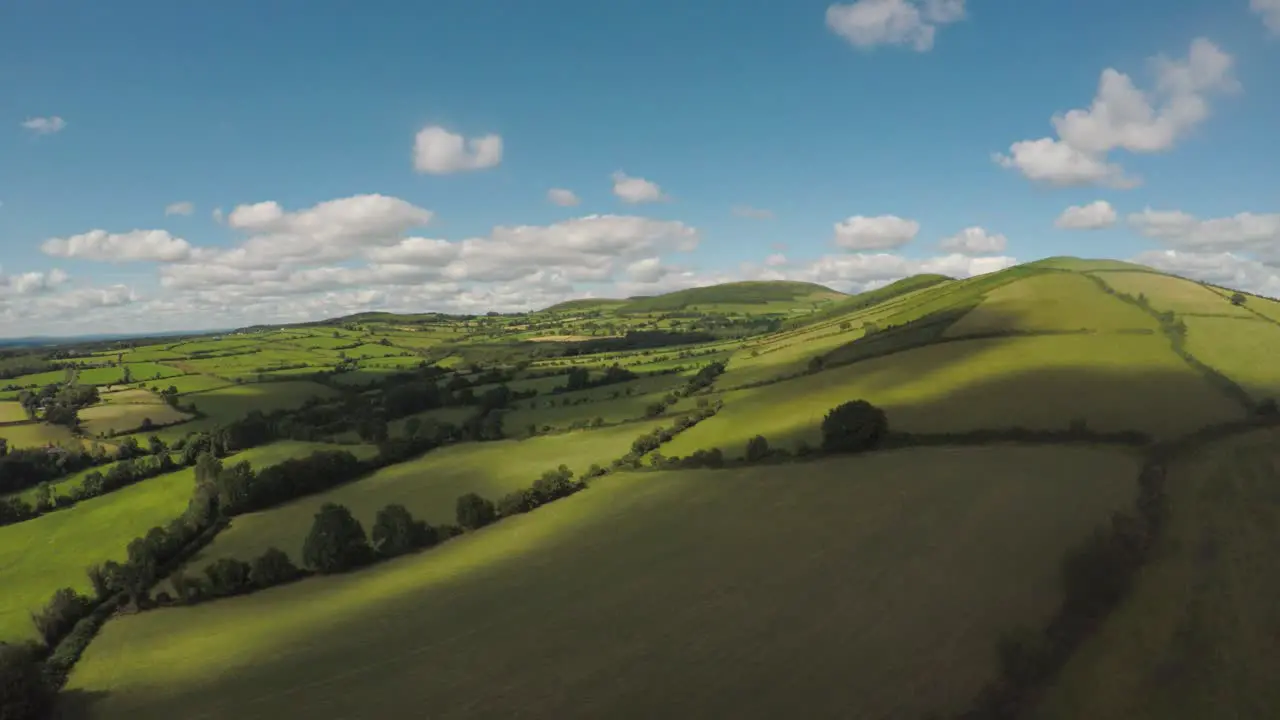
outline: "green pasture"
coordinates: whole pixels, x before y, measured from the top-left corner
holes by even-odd
[[[1182,318],[1187,327],[1187,349],[1194,357],[1239,383],[1256,401],[1268,398],[1280,399],[1280,365],[1275,360],[1280,357],[1280,327],[1255,318],[1249,319],[1186,316]]]
[[[688,455],[698,449],[718,447],[731,456],[741,456],[747,440],[758,434],[785,448],[800,440],[816,446],[820,441],[820,424],[827,411],[842,402],[863,398],[886,410],[893,429],[918,432],[946,432],[1013,427],[1065,429],[1074,418],[1085,419],[1094,430],[1142,430],[1160,437],[1177,435],[1205,424],[1238,417],[1241,410],[1170,351],[1166,338],[1158,335],[1069,335],[983,339],[934,344],[761,387],[723,393],[724,407],[717,416],[678,436],[662,451],[667,455]]]
[[[66,380],[68,374],[64,368],[59,370],[49,371],[19,376],[14,378],[0,380],[0,386],[12,386],[20,388],[26,388],[41,387],[52,384],[62,385]]]
[[[824,331],[793,336],[786,342],[773,343],[741,350],[730,359],[725,372],[716,382],[716,387],[729,388],[791,375],[806,371],[811,360],[857,339],[864,334],[862,329],[856,325],[847,330],[840,330],[838,326]]]
[[[38,422],[28,422],[21,424],[0,426],[0,436],[6,439],[10,448],[36,447],[70,441],[74,438],[73,433],[64,426]]]
[[[223,557],[251,560],[271,546],[280,547],[300,562],[301,547],[317,509],[326,501],[346,505],[370,531],[378,510],[393,502],[403,504],[416,516],[433,524],[454,523],[456,498],[471,491],[495,501],[510,491],[531,486],[544,472],[565,464],[576,473],[584,474],[594,463],[606,468],[612,460],[627,453],[633,440],[664,423],[647,422],[520,440],[460,444],[432,451],[417,459],[388,467],[366,478],[320,494],[305,497],[280,507],[237,517],[226,531],[192,561],[198,565]]]
[[[570,395],[541,397],[517,403],[518,409],[506,411],[503,416],[504,431],[509,437],[527,437],[530,424],[541,431],[545,426],[555,430],[567,429],[577,421],[590,422],[597,418],[608,424],[644,418],[647,406],[661,400],[664,394],[659,392],[643,395],[622,396],[616,399],[608,399],[575,405],[564,405],[562,400]]]
[[[1076,272],[1105,271],[1128,271],[1151,272],[1149,268],[1136,264],[1117,260],[1105,259],[1087,259],[1072,257],[1051,257],[1025,264],[1027,267],[1064,270]]]
[[[193,417],[162,402],[154,402],[150,404],[130,403],[108,403],[85,408],[79,411],[83,431],[90,436],[105,435],[139,429],[148,418],[153,426],[165,426],[185,421]]]
[[[1268,718],[1279,708],[1280,639],[1280,567],[1274,560],[1280,535],[1280,432],[1272,428],[1217,443],[1172,466],[1166,486],[1171,514],[1150,564],[1140,573],[1130,594],[1072,658],[1031,717],[1040,720],[1087,718],[1094,720],[1198,720],[1202,718]]]
[[[225,379],[209,375],[192,374],[179,377],[167,378],[162,381],[151,381],[146,383],[147,387],[162,391],[171,386],[175,387],[180,395],[205,391],[230,386],[233,382]]]
[[[1191,313],[1203,313],[1252,317],[1247,310],[1232,305],[1228,300],[1212,290],[1196,282],[1177,277],[1150,272],[1108,272],[1096,274],[1116,291],[1134,296],[1145,294],[1152,308],[1158,311],[1171,311],[1178,314]]]
[[[394,356],[400,356],[406,351],[401,348],[392,347],[374,343],[368,343],[342,351],[345,352],[347,357],[356,358],[374,358]]]
[[[100,402],[107,404],[115,404],[119,405],[134,404],[148,405],[161,402],[159,395],[142,387],[124,387],[126,388],[103,391],[99,393]]]
[[[791,717],[799,707],[807,717],[921,717],[925,712],[957,709],[994,674],[996,637],[1017,623],[1040,624],[1059,600],[1057,559],[1132,495],[1136,462],[1128,455],[1097,449],[972,448],[916,450],[810,463],[802,474],[783,465],[734,471],[625,474],[603,479],[583,493],[413,556],[353,574],[311,580],[240,598],[110,620],[72,673],[67,696],[91,720],[166,718],[391,717],[430,712],[432,717]]]
[[[1158,324],[1150,314],[1131,304],[1105,293],[1090,279],[1078,273],[1047,273],[1024,278],[991,290],[979,304],[946,329],[944,337],[957,337],[976,334],[1014,330],[1025,331],[1066,331],[1084,329],[1107,331],[1134,329],[1158,330]]]
[[[20,422],[24,422],[28,420],[25,410],[19,402],[0,401],[0,423]],[[0,433],[4,433],[1,428]]]
[[[158,525],[165,525],[184,511],[194,486],[194,471],[188,468],[144,481],[16,525],[0,527],[0,577],[4,578],[4,593],[0,593],[0,641],[36,637],[27,612],[44,604],[56,589],[67,585],[85,593],[91,588],[85,573],[86,566],[112,559],[124,559],[128,542]],[[240,453],[223,462],[248,461],[257,468],[328,447],[317,443],[281,442]]]
[[[200,412],[223,423],[240,418],[254,410],[265,412],[281,409],[290,409],[299,407],[312,397],[328,398],[336,396],[337,392],[328,387],[309,381],[286,381],[235,385],[186,395],[183,402],[195,405]]]
[[[66,494],[72,490],[81,487],[86,477],[93,472],[99,472],[105,475],[118,461],[94,467],[74,473],[50,483],[51,488],[54,496]],[[31,488],[14,495],[34,505],[36,501],[36,497],[38,488]],[[91,441],[88,445],[99,444],[107,448],[109,452],[114,452],[114,446],[104,442]],[[175,454],[170,456],[177,462],[178,458]]]

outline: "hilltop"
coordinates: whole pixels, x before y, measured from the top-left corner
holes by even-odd
[[[119,341],[17,352],[0,359],[0,432],[11,452],[58,442],[71,461],[0,473],[1,640],[35,639],[29,619],[62,586],[90,595],[94,613],[70,636],[54,627],[51,676],[69,675],[62,703],[90,718],[307,715],[321,718],[429,707],[440,714],[570,716],[586,696],[602,716],[778,717],[802,705],[820,716],[916,717],[1016,707],[1024,717],[1203,717],[1227,711],[1246,716],[1280,704],[1267,680],[1280,666],[1267,644],[1280,628],[1268,604],[1280,580],[1264,561],[1276,543],[1280,377],[1280,303],[1116,261],[1050,258],[974,278],[918,275],[853,296],[808,283],[731,283],[642,299],[570,301],[536,313],[469,316],[376,313],[207,337]],[[306,548],[323,504],[344,506],[370,543],[359,561],[337,573]],[[110,585],[99,596],[84,567],[125,562],[143,586]],[[1180,669],[1176,687],[1160,681],[1172,662]]]

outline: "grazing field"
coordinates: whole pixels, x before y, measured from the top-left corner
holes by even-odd
[[[74,440],[74,434],[64,426],[45,423],[29,423],[19,424],[0,427],[0,436],[7,439],[10,448],[36,447]]]
[[[1187,327],[1187,349],[1196,358],[1240,384],[1256,401],[1271,397],[1280,400],[1280,365],[1275,360],[1280,357],[1280,327],[1261,320],[1189,316],[1183,319]]]
[[[25,522],[0,528],[0,571],[4,579],[4,592],[0,594],[0,641],[36,637],[27,612],[44,604],[55,590],[66,585],[86,593],[90,587],[85,568],[91,564],[124,558],[127,544],[153,527],[165,524],[185,511],[194,483],[194,471],[188,468],[146,480]],[[256,466],[269,465],[290,457],[306,455],[325,446],[313,443],[282,442],[236,454],[230,461],[246,460]]]
[[[434,524],[454,523],[456,498],[471,491],[495,501],[512,490],[529,487],[542,473],[564,464],[581,476],[595,463],[607,468],[610,461],[625,454],[635,438],[664,423],[650,422],[520,440],[461,444],[432,451],[415,460],[385,468],[364,479],[269,510],[241,516],[192,562],[205,563],[224,556],[250,561],[272,545],[283,549],[300,563],[302,545],[318,507],[326,501],[348,506],[356,517],[370,530],[378,510],[393,502],[403,504],[416,516]]]
[[[224,423],[241,417],[254,410],[268,412],[279,409],[290,409],[299,407],[312,397],[327,398],[334,397],[337,392],[327,387],[310,381],[286,381],[280,382],[235,385],[185,396],[184,402],[192,404],[201,412]]]
[[[1088,718],[1092,720],[1197,720],[1201,718],[1269,718],[1280,708],[1280,642],[1280,568],[1275,559],[1275,549],[1280,542],[1280,431],[1271,429],[1217,443],[1172,467],[1167,482],[1171,514],[1151,564],[1141,572],[1130,595],[1072,659],[1032,717],[1041,720]]]
[[[440,408],[426,411],[388,422],[389,433],[393,436],[404,436],[406,425],[414,418],[418,419],[424,426],[433,423],[450,423],[460,426],[477,413],[477,408],[470,406]]]
[[[1094,429],[1112,431],[1138,429],[1163,437],[1180,434],[1204,424],[1239,417],[1241,409],[1207,383],[1170,350],[1163,336],[1127,335],[1072,335],[983,339],[938,344],[885,356],[766,386],[723,393],[724,409],[715,417],[676,437],[662,452],[669,456],[686,456],[696,450],[719,447],[730,457],[741,456],[748,440],[758,433],[783,448],[802,440],[815,447],[820,441],[819,426],[828,409],[848,400],[865,399],[886,410],[893,429],[916,432],[948,432],[1016,426],[1039,429],[1065,429],[1073,419],[1082,418]]]
[[[148,381],[147,387],[163,390],[173,386],[182,395],[231,386],[235,382],[210,375],[193,374],[177,377],[167,378],[162,381]]]
[[[0,403],[0,423],[22,422],[27,420],[26,412],[20,403],[4,401]]]
[[[1136,296],[1143,293],[1156,311],[1171,311],[1178,314],[1191,313],[1206,313],[1250,317],[1248,311],[1232,305],[1228,300],[1212,290],[1191,280],[1150,272],[1105,272],[1097,275],[1117,291]]]
[[[1058,601],[1057,559],[1111,511],[1131,500],[1136,461],[1113,450],[1007,448],[895,452],[812,463],[800,475],[785,467],[624,475],[603,479],[586,492],[426,552],[347,576],[310,580],[243,598],[118,618],[108,623],[74,671],[68,689],[86,699],[85,716],[96,720],[163,718],[394,717],[429,707],[431,717],[786,717],[803,705],[805,716],[909,718],[962,705],[994,671],[994,641],[1013,622],[1040,622]]]
[[[1084,329],[1109,331],[1127,329],[1159,329],[1155,319],[1138,307],[1106,294],[1090,279],[1078,273],[1044,273],[1021,279],[990,291],[980,304],[947,328],[943,336],[952,337],[1013,330],[1036,331],[1066,331]]]
[[[611,424],[645,417],[646,409],[652,404],[661,400],[664,393],[628,396],[573,405],[563,405],[563,398],[568,398],[577,393],[567,393],[559,396],[540,397],[518,403],[520,409],[510,410],[503,414],[504,432],[510,436],[521,437],[527,436],[530,424],[540,431],[545,428],[556,429],[567,429],[576,422],[589,423],[598,417],[605,423]]]
[[[101,391],[99,395],[100,401],[105,404],[137,404],[148,405],[162,402],[157,394],[142,388],[131,387],[130,388],[107,391]]]
[[[130,403],[111,403],[85,408],[79,411],[83,431],[90,436],[105,435],[136,430],[143,426],[149,419],[152,426],[165,426],[186,421],[193,416],[175,409],[164,402],[154,402],[150,404]]]
[[[817,357],[862,337],[864,333],[860,327],[852,327],[847,330],[840,330],[838,325],[823,332],[797,336],[787,341],[759,348],[743,349],[731,357],[724,375],[716,382],[719,387],[728,388],[794,375],[805,371],[812,358]]]

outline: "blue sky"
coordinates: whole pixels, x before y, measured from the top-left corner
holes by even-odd
[[[871,0],[827,2],[437,0],[431,3],[219,2],[20,0],[6,5],[0,27],[0,335],[190,329],[313,319],[367,309],[482,311],[539,307],[571,296],[644,294],[732,279],[795,278],[855,292],[922,270],[967,275],[1051,255],[1132,258],[1177,272],[1280,296],[1280,81],[1280,0],[1071,0],[1014,3],[985,0]],[[570,190],[577,204],[553,203],[551,189]]]

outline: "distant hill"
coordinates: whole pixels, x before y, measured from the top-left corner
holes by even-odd
[[[845,294],[814,283],[791,281],[742,281],[688,289],[655,296],[636,296],[625,299],[586,299],[569,301],[546,308],[543,312],[555,312],[597,310],[611,310],[619,315],[659,312],[668,312],[717,305],[781,306],[773,309],[782,312],[788,312],[787,304],[800,304],[827,303],[847,297]]]
[[[572,300],[559,303],[546,308],[540,312],[579,312],[615,308],[628,303],[630,299],[596,298],[586,298],[582,299]]]

